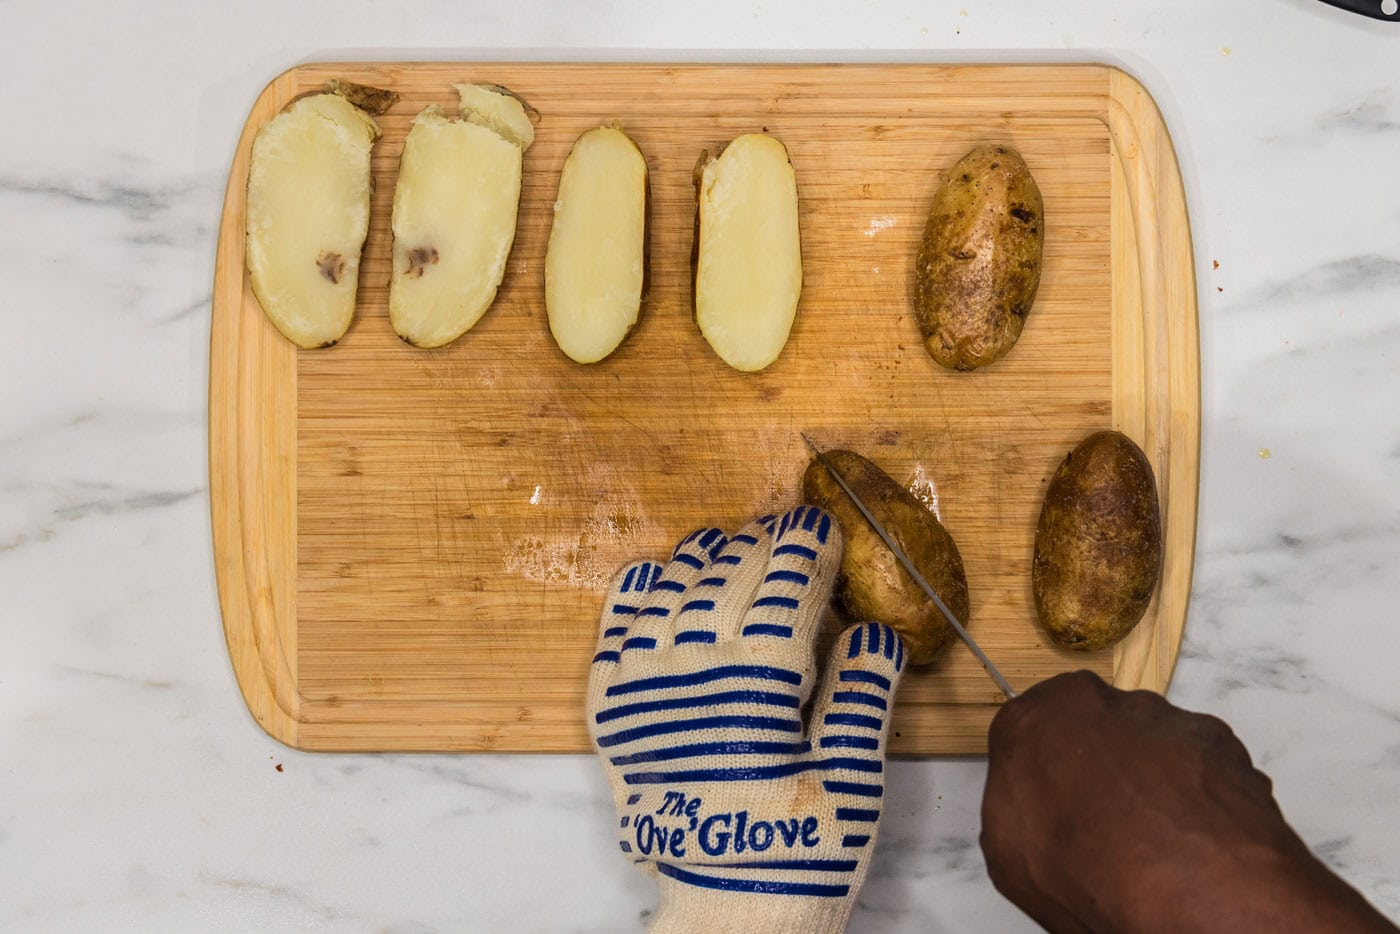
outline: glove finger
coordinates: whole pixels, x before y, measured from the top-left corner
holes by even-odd
[[[840,565],[843,541],[839,527],[828,513],[815,507],[802,505],[783,515],[776,526],[766,571],[740,624],[739,637],[780,651],[809,656],[817,622],[829,599]]]
[[[673,644],[677,646],[714,644],[737,634],[739,623],[765,572],[777,517],[769,515],[755,519],[732,536],[718,551],[703,575],[693,584],[679,609],[674,628]]]
[[[883,766],[892,707],[905,659],[902,641],[890,627],[872,622],[849,627],[836,639],[809,722],[813,754],[827,761],[823,785],[827,791],[852,797],[852,804],[846,811],[851,826],[843,826],[849,848],[863,848],[874,833],[873,811],[877,816],[883,792]]]
[[[590,671],[588,694],[588,706],[590,711],[596,708],[596,702],[613,678],[620,660],[621,647],[628,635],[637,612],[645,605],[652,583],[660,577],[663,568],[659,563],[646,560],[638,560],[625,565],[614,576],[605,595],[599,626],[599,633]]]
[[[713,558],[728,542],[721,529],[703,528],[693,532],[676,545],[671,559],[664,567],[659,577],[652,582],[643,604],[639,607],[629,631],[620,648],[622,667],[648,657],[652,652],[672,646],[677,617],[682,607],[691,599],[688,595],[699,580],[705,577]]]

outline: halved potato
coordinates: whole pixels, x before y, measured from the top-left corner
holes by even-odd
[[[782,142],[761,133],[737,137],[712,161],[703,156],[696,170],[698,204],[695,263],[695,315],[702,334],[722,360],[740,371],[758,371],[777,360],[793,325],[802,285],[802,267],[795,173]]]
[[[404,144],[393,204],[393,266],[390,289],[390,319],[396,333],[408,343],[425,348],[439,347],[456,339],[478,321],[494,300],[515,235],[524,151],[533,139],[533,131],[521,100],[504,92],[483,86],[460,85],[463,118],[449,119],[432,104],[417,116]]]
[[[246,260],[254,293],[269,319],[285,337],[304,348],[331,346],[346,332],[353,318],[361,253],[368,228],[371,190],[370,153],[380,129],[371,116],[342,96],[346,92],[374,92],[383,110],[397,98],[391,92],[333,83],[334,92],[301,97],[259,130],[252,144],[247,196]]]
[[[600,361],[616,349],[640,318],[645,276],[648,172],[645,160],[635,143],[616,126],[591,129],[577,139],[563,167],[545,263],[545,297],[550,329],[560,349],[574,361],[585,364]]]

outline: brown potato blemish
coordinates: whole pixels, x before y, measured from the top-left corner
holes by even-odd
[[[430,247],[420,247],[407,251],[407,265],[404,275],[415,278],[421,278],[426,266],[436,264],[440,258],[437,249]]]
[[[341,254],[331,251],[323,251],[317,258],[316,263],[321,276],[332,284],[338,284],[346,269],[346,261]]]

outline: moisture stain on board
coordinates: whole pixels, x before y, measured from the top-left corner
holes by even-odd
[[[629,560],[658,550],[665,531],[636,505],[637,493],[630,489],[613,489],[605,486],[589,518],[571,531],[553,535],[534,535],[515,540],[503,560],[502,571],[533,581],[601,592],[605,589],[614,572]]]
[[[906,489],[941,521],[942,519],[939,509],[938,495],[935,482],[932,477],[920,463],[914,467],[911,477],[905,484]]]

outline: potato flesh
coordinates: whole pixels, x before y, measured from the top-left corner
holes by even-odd
[[[503,90],[480,85],[457,84],[453,86],[458,91],[462,115],[467,122],[488,128],[519,146],[524,151],[532,144],[534,136],[532,124],[522,102]]]
[[[432,105],[417,116],[405,142],[393,203],[393,268],[390,291],[390,320],[398,336],[424,349],[446,345],[476,324],[495,299],[514,238],[521,186],[523,148],[492,129],[464,120],[450,120]],[[498,94],[518,107],[520,102]]]
[[[803,284],[795,172],[780,141],[759,133],[736,138],[717,158],[703,167],[699,193],[699,240],[695,287],[695,313],[700,330],[715,352],[729,365],[741,371],[760,371],[778,358],[789,336]]]
[[[607,357],[622,341],[640,317],[645,257],[647,165],[636,145],[618,129],[600,128],[586,132],[577,140],[563,167],[545,264],[545,294],[550,330],[561,350],[578,363],[593,363]]]
[[[354,312],[361,252],[368,229],[371,185],[370,150],[380,131],[372,118],[336,94],[320,94],[300,99],[260,129],[252,145],[247,200],[247,263],[254,293],[271,321],[285,337],[306,349],[334,344],[349,328]]]

